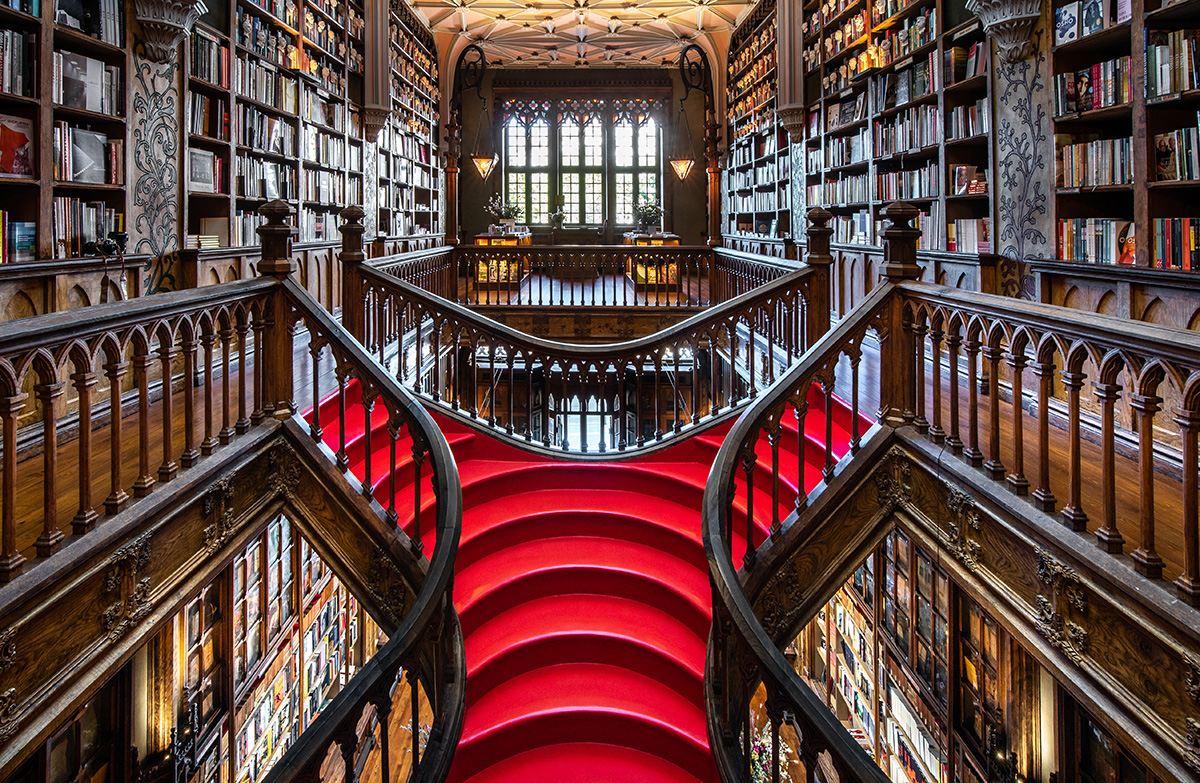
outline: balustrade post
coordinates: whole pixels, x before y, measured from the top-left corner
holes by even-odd
[[[283,287],[279,284],[270,295],[265,322],[265,341],[264,408],[278,419],[287,419],[293,414],[292,339],[291,311]],[[289,221],[296,210],[287,202],[280,199],[268,203],[259,209],[259,214],[265,217],[267,222],[256,229],[261,239],[262,257],[257,269],[260,275],[274,277],[280,284],[295,271],[295,264],[291,257],[291,244],[298,231]]]
[[[969,337],[964,342],[964,348],[967,354],[968,374],[967,382],[968,392],[968,442],[962,453],[972,466],[979,467],[983,462],[983,455],[979,447],[978,397],[979,385],[978,377],[979,371],[979,358],[981,343]]]
[[[189,468],[196,464],[200,457],[200,452],[196,446],[195,439],[195,396],[196,374],[196,354],[199,342],[196,338],[184,340],[181,345],[184,359],[183,377],[185,424],[184,449],[179,461],[182,468]]]
[[[989,415],[988,435],[989,443],[989,458],[984,465],[985,469],[993,479],[1000,480],[1005,476],[1006,470],[1000,457],[999,365],[1003,355],[1003,351],[1000,347],[985,346],[982,353],[987,360],[988,377]]]
[[[833,260],[830,251],[830,241],[833,230],[827,225],[834,216],[820,206],[808,209],[807,248],[804,261],[814,271],[810,278],[805,325],[805,350],[815,344],[830,328],[831,304],[831,269]]]
[[[1052,385],[1055,366],[1052,362],[1033,364],[1034,375],[1039,379],[1038,406],[1038,485],[1032,494],[1037,506],[1044,512],[1054,512],[1056,500],[1050,488],[1049,401],[1052,394]]]
[[[173,480],[178,474],[178,464],[174,459],[174,438],[172,372],[172,363],[177,351],[169,340],[163,339],[158,352],[161,366],[162,382],[162,389],[160,402],[162,414],[162,446],[163,460],[158,470],[158,480],[163,483]]]
[[[1080,397],[1080,393],[1086,377],[1083,373],[1064,371],[1060,376],[1068,398],[1068,430],[1067,434],[1068,450],[1068,501],[1060,513],[1066,523],[1075,531],[1085,531],[1088,519],[1082,508],[1081,486]]]
[[[1117,528],[1116,513],[1115,469],[1115,427],[1114,418],[1116,401],[1119,399],[1121,387],[1116,384],[1095,382],[1094,386],[1096,399],[1101,402],[1101,466],[1102,524],[1095,534],[1101,547],[1111,554],[1119,554],[1123,548],[1124,538]]]
[[[63,393],[63,382],[34,385],[34,391],[42,408],[43,430],[43,531],[36,541],[37,556],[42,558],[49,557],[60,549],[64,536],[57,524],[57,420],[56,403]]]
[[[106,515],[112,516],[120,512],[126,507],[129,497],[123,488],[122,465],[122,410],[121,381],[128,369],[129,362],[119,361],[103,365],[110,391],[110,442],[111,486],[110,493],[104,502]],[[9,454],[6,443],[5,455]]]
[[[962,454],[964,445],[961,438],[960,425],[959,377],[959,358],[962,339],[957,330],[952,327],[946,335],[946,341],[948,357],[950,409],[949,430],[945,438],[945,444],[956,454]]]
[[[16,538],[16,503],[17,421],[20,412],[24,409],[27,395],[19,394],[0,398],[0,421],[2,425],[3,451],[2,500],[3,506],[0,512],[0,582],[8,582],[20,574],[26,558],[20,553]]]
[[[149,496],[156,481],[150,470],[150,423],[148,379],[152,358],[149,353],[135,355],[133,361],[135,380],[138,391],[138,405],[137,409],[138,425],[138,476],[133,485],[135,499]]]
[[[92,450],[91,391],[98,381],[95,372],[72,373],[71,378],[79,400],[79,426],[78,430],[79,464],[79,508],[72,522],[72,529],[75,534],[83,534],[91,530],[99,516],[92,504],[91,457]]]
[[[1144,576],[1155,579],[1161,578],[1164,562],[1155,550],[1155,525],[1154,484],[1155,480],[1153,427],[1155,414],[1161,409],[1162,398],[1154,395],[1130,394],[1130,405],[1138,414],[1140,478],[1140,544],[1130,555],[1136,570]]]
[[[1024,474],[1024,452],[1023,429],[1024,419],[1023,396],[1023,372],[1027,362],[1025,353],[1012,353],[1010,345],[1010,352],[1006,358],[1012,374],[1011,386],[1012,390],[1012,438],[1013,448],[1012,469],[1006,479],[1010,491],[1018,495],[1027,495],[1029,483]],[[993,405],[999,401],[994,399]]]
[[[1177,408],[1174,420],[1179,426],[1182,444],[1182,466],[1183,470],[1182,499],[1182,522],[1184,542],[1184,571],[1175,583],[1180,599],[1193,607],[1200,606],[1200,501],[1200,467],[1197,454],[1198,438],[1200,431],[1200,412]]]
[[[881,341],[880,374],[889,382],[881,384],[881,416],[897,426],[911,421],[915,404],[914,347],[909,341],[911,336],[904,327],[902,302],[896,297],[887,319],[886,337]],[[916,261],[916,243],[922,233],[911,225],[919,214],[919,210],[905,202],[892,202],[883,211],[883,216],[890,221],[884,232],[884,261],[880,271],[888,281],[894,283],[918,279],[922,272]]]
[[[344,222],[338,227],[342,237],[342,244],[340,256],[342,271],[342,299],[341,310],[342,324],[356,340],[364,344],[365,334],[361,266],[366,259],[363,247],[363,236],[365,229],[363,222],[365,212],[361,206],[354,205],[346,207],[339,213]]]

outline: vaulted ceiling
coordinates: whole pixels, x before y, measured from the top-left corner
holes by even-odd
[[[427,19],[433,31],[461,35],[484,48],[490,63],[516,67],[597,65],[602,67],[625,66],[654,67],[674,64],[681,48],[691,42],[728,32],[753,4],[740,0],[525,0],[410,0],[415,9]]]

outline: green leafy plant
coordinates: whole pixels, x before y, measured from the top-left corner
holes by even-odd
[[[646,227],[660,223],[665,212],[657,200],[643,193],[640,203],[636,201],[633,206],[633,214],[639,226]]]
[[[484,205],[485,212],[497,220],[520,220],[523,211],[520,205],[512,204],[507,204],[500,199],[499,195],[495,195]]]

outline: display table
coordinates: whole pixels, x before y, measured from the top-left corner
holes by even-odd
[[[625,245],[651,246],[676,245],[680,245],[680,238],[676,235],[672,233],[654,233],[626,232],[623,236]]]
[[[513,232],[498,234],[479,233],[475,236],[475,246],[508,246],[531,245],[532,234],[527,227]]]

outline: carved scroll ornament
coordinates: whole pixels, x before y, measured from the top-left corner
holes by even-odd
[[[967,0],[967,9],[978,16],[987,35],[995,41],[1000,59],[1010,65],[1028,58],[1032,53],[1032,36],[1034,28],[1041,14],[1041,0]]]

